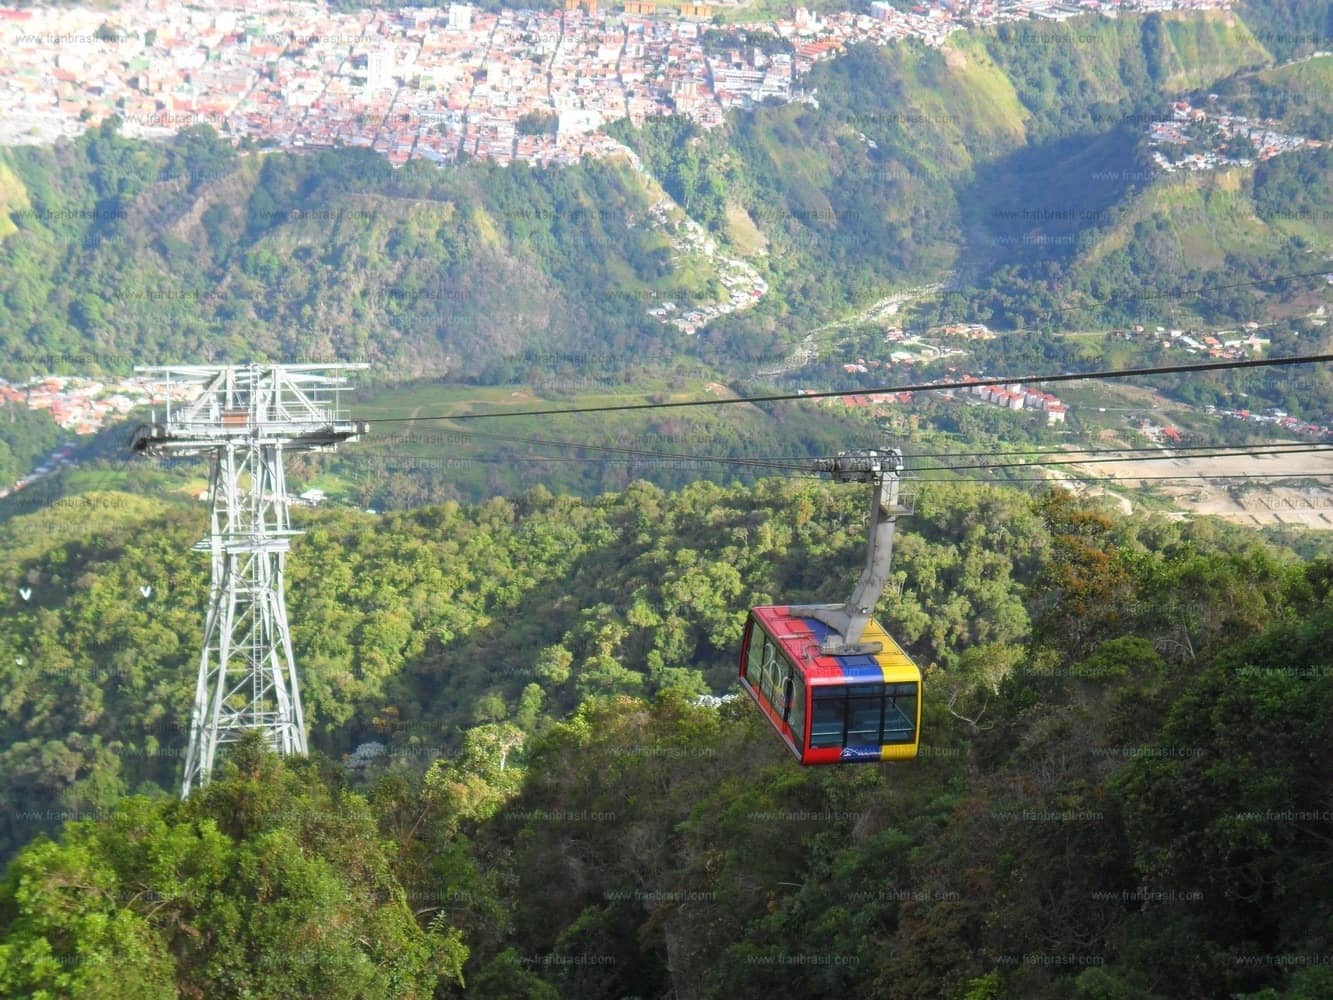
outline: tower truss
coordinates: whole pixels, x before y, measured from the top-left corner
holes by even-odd
[[[210,532],[193,549],[211,554],[211,581],[181,796],[209,782],[220,746],[236,741],[244,731],[259,730],[271,748],[284,755],[307,753],[306,735],[284,594],[284,565],[291,539],[302,532],[291,528],[283,462],[284,453],[294,451],[325,452],[366,432],[366,424],[348,420],[340,403],[350,385],[342,373],[368,365],[251,364],[235,366],[135,367],[159,383],[167,398],[166,421],[140,426],[130,444],[134,453],[163,457],[210,456]]]

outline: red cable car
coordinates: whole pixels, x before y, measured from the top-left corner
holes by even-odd
[[[821,648],[833,631],[823,622],[794,614],[789,606],[765,606],[752,609],[743,640],[740,672],[741,684],[797,759],[806,765],[915,759],[919,745],[921,672],[899,645],[872,619],[863,630],[863,639],[880,644],[878,653],[823,653]]]
[[[911,512],[897,503],[901,454],[870,451],[843,454],[816,467],[833,473],[835,480],[871,482],[874,487],[866,566],[849,603],[839,605],[763,606],[751,609],[742,641],[739,670],[742,689],[753,699],[790,751],[805,765],[915,759],[919,747],[921,672],[912,660],[870,615],[888,579],[895,517]]]

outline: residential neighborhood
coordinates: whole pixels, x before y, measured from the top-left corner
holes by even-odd
[[[1227,409],[1207,406],[1205,412],[1227,418],[1250,423],[1268,425],[1290,432],[1318,439],[1333,438],[1333,427],[1309,422],[1279,409],[1271,408],[1262,413],[1254,413],[1246,409]]]
[[[91,435],[140,405],[188,401],[198,394],[200,386],[193,384],[164,385],[143,377],[115,377],[104,380],[86,377],[63,375],[38,375],[17,384],[0,377],[0,406],[22,406],[31,410],[46,410],[60,427],[77,435]],[[0,500],[72,463],[76,446],[73,441],[66,441],[41,464],[16,482],[0,485]]]
[[[199,386],[191,384],[163,385],[145,377],[111,378],[105,381],[87,377],[64,375],[39,375],[19,383],[12,383],[0,377],[0,404],[17,404],[33,410],[46,410],[60,427],[79,435],[92,434],[138,406],[176,401],[188,401],[198,394]]]
[[[1271,339],[1259,335],[1260,325],[1251,320],[1238,329],[1224,329],[1206,333],[1194,330],[1169,329],[1159,326],[1150,331],[1141,325],[1112,333],[1112,338],[1153,342],[1163,349],[1182,351],[1187,354],[1206,355],[1211,359],[1240,360],[1258,356],[1271,345]]]
[[[1055,395],[1029,385],[1015,383],[1006,385],[969,385],[965,387],[922,391],[951,400],[979,400],[983,403],[1015,411],[1032,411],[1044,414],[1047,425],[1063,424],[1070,408]],[[835,398],[840,405],[854,409],[861,409],[886,405],[909,405],[915,396],[914,392],[870,392],[846,394]],[[981,376],[969,373],[960,374],[958,369],[950,368],[945,378],[934,380],[943,383],[979,383],[985,381]],[[858,368],[865,372],[865,365]]]
[[[726,111],[768,101],[818,100],[799,85],[814,64],[860,42],[882,43],[909,38],[937,47],[954,31],[975,25],[1143,10],[1222,8],[1229,0],[950,1],[903,10],[878,1],[870,11],[816,15],[797,5],[788,19],[713,25],[712,12],[729,4],[686,4],[678,9],[632,0],[621,10],[598,10],[596,0],[566,0],[562,9],[486,11],[467,5],[344,12],[308,4],[231,0],[195,9],[167,0],[132,0],[114,10],[0,7],[0,144],[39,144],[74,136],[116,114],[126,134],[160,138],[203,122],[235,141],[249,138],[287,150],[345,146],[373,148],[397,166],[414,157],[445,164],[465,156],[548,165],[610,155],[624,148],[601,130],[613,121],[683,113],[707,129],[720,124]],[[790,51],[767,54],[759,48],[725,42],[756,31],[790,43]]]
[[[1216,95],[1209,95],[1207,107],[1195,107],[1186,98],[1173,102],[1171,119],[1151,122],[1148,128],[1148,143],[1154,163],[1162,172],[1199,171],[1229,166],[1245,166],[1306,147],[1323,147],[1323,142],[1280,132],[1273,123],[1226,113],[1217,102]]]

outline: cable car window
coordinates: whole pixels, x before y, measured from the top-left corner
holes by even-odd
[[[755,690],[759,689],[763,656],[763,651],[768,640],[766,634],[756,626],[752,633],[751,640],[746,650],[745,667],[745,677]]]
[[[805,689],[803,679],[797,671],[793,670],[791,678],[792,682],[792,698],[790,710],[788,716],[788,723],[795,737],[795,741],[799,744],[804,740],[805,700]]]
[[[885,685],[881,684],[852,685],[848,687],[847,733],[845,745],[880,744],[881,712]]]
[[[912,682],[893,685],[886,685],[886,692],[883,731],[883,743],[913,743],[917,708],[918,686]]]
[[[754,654],[764,641],[764,633],[755,627],[753,622],[745,625],[745,647],[741,652],[742,674],[750,684],[754,684]]]
[[[780,712],[781,708],[779,697],[779,690],[778,677],[780,661],[776,645],[766,634],[764,638],[760,671],[760,688],[763,695],[770,705]]]
[[[838,747],[844,745],[843,740],[846,704],[845,689],[838,687],[826,687],[813,690],[812,723],[810,744],[811,748]]]
[[[756,630],[748,656],[747,663],[747,678],[754,691],[761,691],[762,668],[765,646],[767,642],[767,637],[762,631]]]

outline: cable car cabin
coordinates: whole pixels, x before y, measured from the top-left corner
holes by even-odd
[[[821,652],[821,643],[833,630],[817,619],[792,616],[788,606],[754,607],[745,627],[739,671],[741,683],[802,765],[831,764],[913,759],[918,755],[921,671],[873,618],[866,626],[861,641],[881,643],[881,650],[876,654],[830,655]]]

